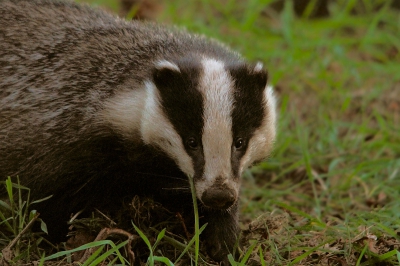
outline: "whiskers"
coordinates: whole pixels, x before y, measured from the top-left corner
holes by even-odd
[[[169,191],[182,193],[187,194],[187,193],[191,193],[189,183],[187,178],[182,177],[178,176],[174,176],[162,174],[157,174],[149,172],[134,172],[137,174],[143,176],[148,176],[157,178],[162,179],[162,184],[166,185],[167,186],[158,187],[164,191]]]
[[[166,190],[177,190],[188,191],[191,189],[188,187],[166,187],[161,189]]]
[[[174,191],[178,191],[183,192],[190,193],[190,188],[188,187],[166,187],[161,189],[165,190]]]
[[[182,181],[188,182],[187,178],[186,178],[175,176],[161,174],[157,174],[150,172],[142,172],[136,171],[135,173],[142,175],[152,176],[157,177],[161,177],[171,179]]]

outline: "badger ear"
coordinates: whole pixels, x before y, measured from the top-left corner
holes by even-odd
[[[263,67],[262,63],[257,63],[255,64],[240,64],[232,66],[230,70],[232,76],[235,81],[236,86],[239,88],[246,88],[249,90],[255,90],[262,91],[266,88],[268,77],[267,73]]]
[[[263,63],[259,62],[258,62],[250,67],[252,67],[249,72],[250,72],[250,76],[256,86],[257,87],[261,89],[265,89],[268,79],[268,75],[267,71],[263,68]]]
[[[155,65],[156,69],[160,70],[164,69],[168,69],[173,71],[180,72],[180,69],[176,64],[166,60],[159,60]]]
[[[153,79],[155,84],[158,88],[165,87],[169,87],[175,83],[180,80],[181,73],[180,69],[176,64],[169,61],[163,60],[162,61],[158,61],[155,65],[153,72]]]

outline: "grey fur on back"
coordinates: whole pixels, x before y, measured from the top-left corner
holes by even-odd
[[[93,136],[105,133],[93,127],[103,103],[118,89],[134,89],[143,85],[142,81],[150,76],[150,71],[155,61],[173,56],[181,56],[190,52],[207,54],[226,60],[238,59],[237,55],[227,51],[225,47],[199,36],[190,35],[183,31],[175,29],[166,29],[152,23],[135,22],[129,23],[104,12],[75,4],[42,0],[29,1],[21,0],[3,0],[0,6],[0,156],[0,176],[18,175],[28,183],[56,170],[47,168],[64,164],[55,153],[54,145],[63,145],[62,152],[66,152],[76,138],[82,139],[82,135]],[[39,143],[44,147],[53,147],[48,150],[40,149],[34,145]],[[47,158],[42,164],[36,164],[42,158]],[[57,134],[46,134],[49,131]]]

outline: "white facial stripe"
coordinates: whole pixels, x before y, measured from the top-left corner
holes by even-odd
[[[144,105],[144,99],[146,95],[146,90],[143,88],[138,88],[134,90],[130,89],[126,91],[121,92],[107,102],[100,116],[101,122],[111,125],[113,129],[117,131],[121,134],[128,139],[135,140],[139,138],[140,127],[140,123],[142,112]]]
[[[199,196],[207,188],[211,186],[217,177],[227,178],[231,177],[231,147],[233,139],[232,134],[232,120],[231,116],[233,103],[233,81],[229,74],[224,68],[224,63],[211,59],[205,58],[202,61],[203,72],[199,84],[199,89],[202,93],[204,97],[204,123],[202,140],[205,162],[203,177],[204,181],[196,187]]]
[[[190,157],[185,150],[181,138],[165,115],[161,108],[159,93],[153,82],[146,82],[147,95],[144,108],[141,124],[141,134],[143,141],[147,144],[155,144],[170,156],[178,165],[181,170],[185,173],[192,176],[194,175],[194,171],[192,161]]]
[[[266,115],[263,121],[261,126],[255,131],[253,136],[249,142],[248,148],[244,156],[242,157],[240,167],[240,172],[247,168],[250,164],[257,160],[261,160],[268,156],[271,151],[273,144],[275,140],[276,131],[275,127],[276,123],[276,99],[273,92],[273,88],[271,86],[267,86],[264,93],[264,99],[266,110]]]

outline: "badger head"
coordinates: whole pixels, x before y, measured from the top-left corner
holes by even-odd
[[[276,116],[274,95],[271,87],[267,86],[267,74],[260,63],[252,66],[241,62],[228,63],[210,58],[202,58],[201,61],[182,59],[174,61],[160,61],[156,63],[151,81],[146,82],[146,96],[140,130],[143,141],[148,144],[157,146],[172,158],[183,172],[194,178],[197,197],[206,207],[217,209],[226,209],[233,205],[238,199],[240,183],[240,177],[244,169],[256,161],[260,161],[270,153],[275,137],[275,124]]]

